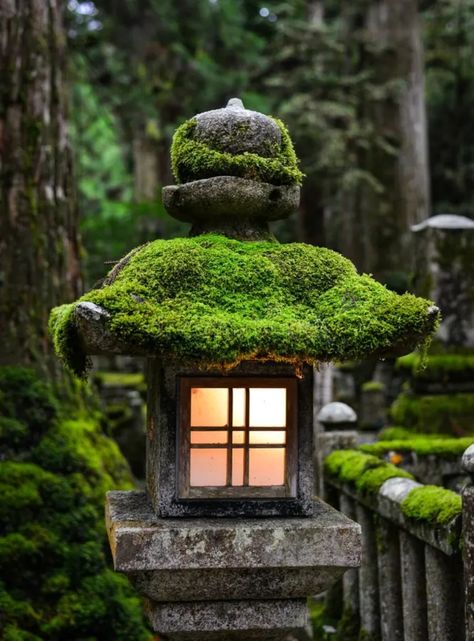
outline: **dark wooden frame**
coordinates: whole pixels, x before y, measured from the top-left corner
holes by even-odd
[[[256,376],[240,377],[197,377],[189,376],[179,378],[177,449],[177,466],[178,498],[183,499],[201,499],[292,498],[297,496],[297,459],[298,447],[297,424],[297,386],[295,378],[283,377],[260,377]],[[246,394],[245,424],[241,430],[232,428],[232,393],[229,394],[227,426],[217,428],[209,427],[193,428],[198,431],[228,431],[227,444],[201,446],[212,449],[227,449],[227,485],[216,487],[190,487],[190,450],[199,446],[190,444],[190,405],[191,391],[192,387],[213,388],[245,388]],[[250,446],[249,437],[251,429],[249,425],[249,388],[285,388],[287,392],[286,423],[284,430],[286,435],[285,444],[285,483],[280,486],[248,486],[250,449],[266,448],[270,449],[283,447],[279,445],[257,444]],[[232,462],[232,450],[244,448],[244,486],[231,486]],[[242,445],[232,444],[232,431],[245,431],[245,439]],[[275,430],[275,427],[257,427],[255,431]]]

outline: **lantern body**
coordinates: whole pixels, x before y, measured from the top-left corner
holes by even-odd
[[[149,359],[149,385],[147,429],[147,488],[155,512],[161,517],[229,516],[312,516],[314,491],[312,405],[313,371],[308,365],[297,373],[292,365],[283,363],[247,361],[226,373],[221,370],[199,370],[164,364],[156,359]]]

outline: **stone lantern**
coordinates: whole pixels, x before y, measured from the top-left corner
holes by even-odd
[[[327,589],[347,568],[358,566],[360,557],[360,527],[314,496],[313,443],[313,365],[318,362],[408,352],[433,331],[438,313],[429,301],[406,294],[400,297],[367,276],[359,276],[350,262],[328,249],[301,244],[279,244],[270,231],[268,222],[289,216],[298,206],[301,175],[288,133],[280,121],[244,108],[235,98],[225,108],[200,114],[177,129],[172,148],[172,163],[177,185],[164,188],[164,203],[171,215],[191,223],[190,237],[151,242],[130,252],[111,270],[100,289],[93,290],[75,303],[52,310],[51,329],[57,352],[77,375],[84,375],[90,354],[122,354],[146,356],[148,364],[147,473],[146,491],[110,492],[107,497],[107,527],[116,570],[127,574],[139,593],[147,598],[147,611],[154,630],[168,640],[257,640],[310,639],[306,598]]]

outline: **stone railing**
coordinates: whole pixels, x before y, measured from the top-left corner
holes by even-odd
[[[375,463],[373,457],[354,451],[344,451],[338,450],[327,457],[324,469],[324,490],[326,500],[362,526],[362,563],[360,569],[347,571],[343,579],[343,613],[340,626],[348,621],[352,636],[347,634],[347,641],[359,639],[374,641],[474,641],[474,486],[469,485],[463,490],[462,499],[448,490],[420,484],[403,471],[385,462]],[[471,475],[474,471],[474,446],[470,446],[463,456],[464,469]],[[419,511],[416,517],[410,512],[417,503]],[[338,440],[331,433],[331,450]],[[339,463],[345,459],[346,475]],[[354,630],[354,621],[360,622],[356,634]]]

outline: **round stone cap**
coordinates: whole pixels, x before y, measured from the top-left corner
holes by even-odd
[[[452,214],[441,214],[433,216],[418,224],[411,226],[411,230],[414,232],[422,231],[429,228],[449,231],[450,230],[474,230],[474,220],[464,216]]]
[[[259,112],[246,109],[240,99],[232,98],[228,102],[226,107],[200,113],[195,116],[196,124],[194,139],[204,143],[213,149],[235,155],[247,152],[254,153],[264,157],[272,157],[281,146],[281,132],[276,122],[271,118]]]
[[[465,451],[462,457],[462,466],[464,470],[470,474],[474,474],[474,444],[468,447]]]
[[[335,427],[339,424],[356,423],[357,419],[357,415],[353,409],[347,404],[340,402],[332,402],[325,405],[320,411],[317,416],[318,421],[324,425]]]

